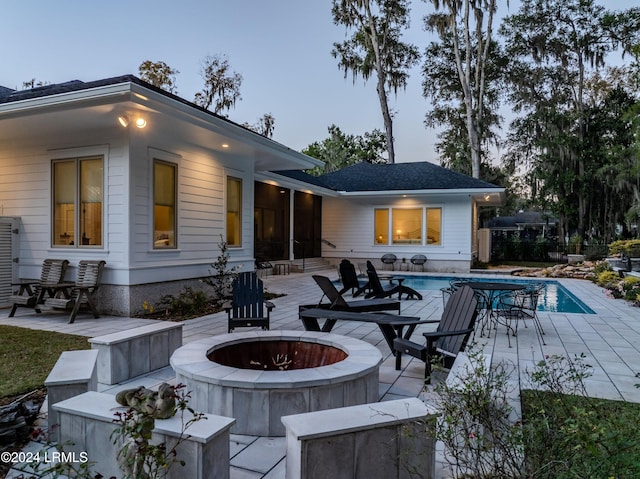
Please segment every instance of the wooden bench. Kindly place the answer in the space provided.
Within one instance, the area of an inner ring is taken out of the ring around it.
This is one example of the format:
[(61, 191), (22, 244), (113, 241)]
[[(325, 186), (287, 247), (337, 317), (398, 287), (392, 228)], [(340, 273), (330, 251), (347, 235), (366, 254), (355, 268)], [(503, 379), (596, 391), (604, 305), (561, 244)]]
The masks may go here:
[(78, 270), (75, 283), (60, 283), (56, 285), (49, 285), (49, 288), (55, 291), (55, 296), (50, 298), (45, 299), (44, 303), (46, 307), (62, 309), (72, 309), (68, 323), (73, 323), (78, 313), (80, 306), (84, 304), (88, 305), (95, 318), (99, 318), (99, 313), (93, 299), (93, 296), (100, 286), (102, 273), (106, 262), (102, 260), (81, 260), (78, 265)]
[(92, 349), (98, 350), (97, 376), (99, 383), (110, 385), (119, 383), (169, 365), (170, 358), (174, 351), (182, 345), (182, 333), (183, 323), (179, 322), (158, 321), (152, 324), (88, 339)]
[[(104, 477), (121, 477), (116, 458), (120, 445), (114, 445), (111, 435), (117, 426), (114, 422), (116, 411), (127, 410), (118, 404), (113, 395), (95, 392), (87, 392), (53, 405), (60, 419), (59, 442), (65, 444), (65, 452), (75, 452), (77, 457), (82, 452), (86, 453), (88, 461), (93, 463), (92, 470), (100, 473)], [(165, 477), (169, 479), (196, 478), (205, 479), (228, 479), (230, 474), (229, 464), (230, 452), (229, 431), (236, 419), (207, 414), (204, 419), (193, 423), (185, 432), (186, 440), (178, 446), (176, 458), (185, 461), (185, 466), (174, 464)], [(183, 434), (183, 422), (179, 412), (175, 417), (163, 420), (157, 419), (153, 431), (154, 441), (170, 444)], [(184, 422), (193, 416), (185, 410)]]
[(409, 477), (408, 471), (413, 471), (423, 478), (433, 478), (435, 474), (435, 427), (436, 415), (418, 398), (402, 399), (285, 416), (281, 419), (286, 428), (287, 443), (286, 464), (286, 479), (367, 478), (382, 477), (392, 479)]
[[(394, 340), (397, 338), (409, 339), (418, 325), (423, 324), (433, 323), (435, 320), (422, 320), (418, 317), (397, 315), (380, 312), (355, 312), (335, 310), (320, 308), (308, 308), (304, 306), (299, 306), (299, 316), (306, 331), (330, 332), (333, 328), (337, 321), (341, 320), (367, 322), (377, 324), (391, 350), (395, 354), (393, 346)], [(318, 320), (323, 318), (325, 321), (321, 327)], [(405, 326), (408, 326), (407, 331), (403, 333)]]
[(97, 391), (97, 366), (98, 350), (85, 350), (63, 351), (45, 381), (45, 385), (47, 389), (48, 416), (49, 436), (50, 440), (54, 441), (58, 440), (58, 432), (59, 418), (51, 406), (56, 403), (89, 391)]
[(45, 259), (42, 266), (40, 281), (32, 281), (26, 280), (11, 284), (19, 289), (17, 293), (10, 296), (8, 301), (13, 304), (9, 317), (13, 317), (18, 307), (34, 308), (37, 313), (41, 313), (40, 304), (44, 301), (46, 293), (52, 296), (56, 293), (47, 286), (50, 285), (56, 285), (64, 280), (65, 273), (68, 267), (69, 261), (61, 259)]

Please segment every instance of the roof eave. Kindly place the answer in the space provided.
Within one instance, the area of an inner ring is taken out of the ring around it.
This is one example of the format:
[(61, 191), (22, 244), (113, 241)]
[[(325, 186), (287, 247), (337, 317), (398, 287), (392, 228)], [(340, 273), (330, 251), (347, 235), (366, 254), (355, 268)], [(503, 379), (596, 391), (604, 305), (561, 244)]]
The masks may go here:
[(338, 196), (338, 192), (330, 189), (309, 183), (304, 181), (298, 180), (274, 173), (268, 172), (256, 172), (255, 179), (262, 182), (276, 186), (281, 186), (287, 188), (309, 193), (324, 196)]
[(370, 191), (339, 191), (340, 196), (387, 196), (410, 195), (414, 196), (423, 195), (445, 194), (448, 195), (467, 195), (476, 197), (477, 196), (489, 194), (504, 194), (504, 188), (498, 187), (492, 187), (494, 188), (440, 189), (429, 189), (417, 190), (413, 189), (409, 190), (392, 190)]

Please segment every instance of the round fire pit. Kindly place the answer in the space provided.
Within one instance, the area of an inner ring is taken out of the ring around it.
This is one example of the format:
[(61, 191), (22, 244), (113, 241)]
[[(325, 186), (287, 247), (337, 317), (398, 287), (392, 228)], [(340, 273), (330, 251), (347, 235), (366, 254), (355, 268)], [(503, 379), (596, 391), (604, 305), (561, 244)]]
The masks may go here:
[(280, 420), (281, 416), (353, 405), (377, 402), (379, 398), (378, 385), (379, 366), (383, 357), (377, 348), (363, 341), (329, 333), (289, 331), (261, 331), (226, 334), (189, 343), (175, 351), (170, 360), (178, 381), (184, 383), (191, 392), (191, 406), (200, 411), (235, 418), (236, 422), (231, 431), (238, 434), (266, 436), (283, 436), (286, 430)]

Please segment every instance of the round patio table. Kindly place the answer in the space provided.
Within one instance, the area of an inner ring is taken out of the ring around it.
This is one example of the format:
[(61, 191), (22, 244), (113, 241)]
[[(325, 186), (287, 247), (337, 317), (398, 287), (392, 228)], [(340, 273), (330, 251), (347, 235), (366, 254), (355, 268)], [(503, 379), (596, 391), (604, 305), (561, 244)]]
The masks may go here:
[[(454, 288), (464, 285), (471, 287), (477, 293), (478, 299), (478, 308), (483, 310), (481, 321), (481, 336), (484, 336), (485, 326), (488, 331), (488, 337), (490, 337), (490, 332), (494, 322), (497, 323), (498, 315), (494, 314), (494, 304), (499, 294), (506, 291), (518, 291), (526, 289), (527, 285), (520, 283), (514, 283), (494, 281), (461, 281), (453, 283)], [(505, 323), (508, 335), (509, 325)]]

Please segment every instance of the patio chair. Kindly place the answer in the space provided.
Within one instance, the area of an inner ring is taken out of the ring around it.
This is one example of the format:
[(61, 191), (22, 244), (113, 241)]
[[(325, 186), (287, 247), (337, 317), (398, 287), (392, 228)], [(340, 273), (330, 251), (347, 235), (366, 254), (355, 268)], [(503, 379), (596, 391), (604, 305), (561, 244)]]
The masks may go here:
[(370, 290), (365, 296), (365, 298), (383, 298), (391, 296), (396, 293), (398, 293), (398, 299), (401, 299), (401, 295), (405, 293), (408, 299), (422, 299), (422, 295), (412, 288), (402, 285), (401, 283), (403, 279), (396, 278), (399, 283), (393, 283), (387, 286), (383, 286), (375, 268), (371, 262), (367, 260), (367, 272), (369, 279), (368, 286)]
[(269, 330), (270, 324), (270, 312), (276, 307), (272, 302), (264, 300), (264, 294), (263, 281), (257, 277), (256, 272), (244, 272), (238, 274), (236, 278), (232, 283), (232, 301), (223, 306), (228, 315), (228, 332), (231, 333), (236, 327), (260, 327), (264, 330)]
[[(324, 276), (314, 275), (313, 278), (324, 293), (318, 305), (300, 306), (302, 308), (324, 308), (336, 310), (355, 312), (395, 311), (400, 312), (400, 301), (395, 301), (387, 299), (370, 299), (351, 301), (346, 301), (329, 278)], [(325, 296), (331, 303), (321, 303)]]
[(396, 369), (400, 370), (402, 354), (407, 354), (425, 362), (425, 380), (429, 384), (432, 370), (432, 361), (438, 357), (442, 358), (444, 367), (450, 368), (459, 352), (464, 351), (469, 337), (474, 330), (475, 322), (478, 314), (476, 297), (472, 289), (467, 286), (462, 286), (454, 291), (448, 301), (435, 331), (423, 333), (427, 343), (424, 345), (399, 337), (394, 340), (394, 348), (396, 356)]
[(397, 260), (397, 256), (394, 254), (386, 254), (381, 257), (381, 261), (383, 265), (383, 271), (386, 266), (391, 266), (391, 271), (395, 270), (395, 269), (394, 265)]
[(269, 272), (273, 270), (273, 265), (268, 261), (266, 261), (262, 259), (256, 258), (255, 262), (255, 266), (256, 270), (260, 276), (264, 275), (268, 276)]
[(73, 323), (82, 305), (87, 305), (96, 319), (100, 317), (94, 300), (94, 296), (101, 283), (101, 278), (106, 262), (103, 260), (81, 260), (78, 264), (78, 269), (75, 283), (68, 283), (62, 282), (56, 285), (50, 285), (51, 290), (55, 292), (54, 297), (46, 298), (43, 303), (47, 307), (61, 309), (72, 309), (69, 319), (69, 323)]
[(509, 347), (511, 347), (509, 332), (511, 330), (513, 336), (517, 336), (518, 324), (521, 320), (527, 329), (526, 319), (532, 320), (538, 337), (543, 345), (547, 345), (543, 338), (545, 333), (543, 329), (537, 314), (537, 306), (539, 297), (545, 288), (544, 283), (536, 283), (523, 290), (513, 291), (505, 291), (498, 297), (497, 306), (494, 311), (497, 319), (504, 318), (507, 331)]
[(68, 260), (56, 259), (45, 259), (42, 266), (40, 281), (24, 281), (16, 283), (12, 283), (12, 286), (19, 286), (17, 293), (10, 296), (8, 301), (13, 304), (10, 312), (9, 317), (13, 317), (18, 307), (34, 308), (37, 313), (42, 312), (39, 306), (44, 300), (46, 295), (53, 296), (54, 292), (46, 286), (51, 285), (57, 285), (63, 281), (69, 262)]
[(343, 287), (339, 292), (339, 294), (344, 294), (347, 290), (352, 290), (352, 296), (355, 297), (366, 290), (368, 286), (368, 282), (362, 282), (359, 280), (355, 270), (355, 266), (347, 259), (343, 259), (339, 266), (339, 274)]
[(424, 266), (427, 261), (427, 257), (425, 255), (419, 254), (418, 255), (411, 256), (410, 261), (412, 265), (412, 271), (416, 270), (415, 269), (415, 268), (420, 267), (420, 271), (424, 271)]

